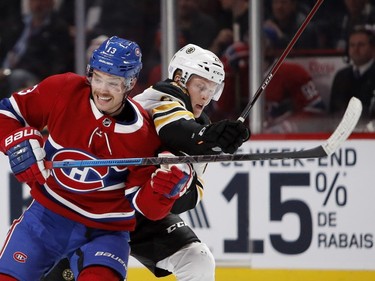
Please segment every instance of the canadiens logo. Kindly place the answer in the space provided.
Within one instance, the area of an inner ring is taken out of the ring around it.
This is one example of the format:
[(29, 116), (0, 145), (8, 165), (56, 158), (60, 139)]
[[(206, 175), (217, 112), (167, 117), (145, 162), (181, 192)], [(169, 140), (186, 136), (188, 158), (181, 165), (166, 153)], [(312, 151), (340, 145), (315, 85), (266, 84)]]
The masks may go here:
[(16, 260), (16, 261), (21, 263), (25, 263), (27, 259), (27, 255), (21, 252), (15, 252), (13, 255), (14, 260)]
[[(117, 167), (80, 167), (78, 168), (69, 168), (53, 169), (52, 174), (60, 186), (71, 191), (83, 193), (92, 192), (108, 187), (116, 187), (120, 188), (124, 186), (125, 178), (128, 171), (126, 167), (119, 168)], [(95, 157), (82, 151), (76, 150), (64, 149), (59, 151), (52, 157), (52, 161), (77, 160), (98, 160)]]

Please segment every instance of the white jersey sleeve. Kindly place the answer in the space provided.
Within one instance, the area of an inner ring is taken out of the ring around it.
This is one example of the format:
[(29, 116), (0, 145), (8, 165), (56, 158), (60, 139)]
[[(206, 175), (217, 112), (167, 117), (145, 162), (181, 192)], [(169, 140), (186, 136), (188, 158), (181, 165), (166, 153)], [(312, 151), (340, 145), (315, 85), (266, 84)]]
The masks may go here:
[(146, 110), (152, 118), (155, 124), (156, 130), (159, 134), (160, 129), (166, 125), (171, 123), (180, 119), (195, 120), (193, 113), (187, 110), (184, 102), (180, 99), (174, 96), (154, 89), (155, 88), (150, 87), (140, 94), (135, 96), (133, 99), (139, 103), (140, 103), (142, 107), (146, 109)]

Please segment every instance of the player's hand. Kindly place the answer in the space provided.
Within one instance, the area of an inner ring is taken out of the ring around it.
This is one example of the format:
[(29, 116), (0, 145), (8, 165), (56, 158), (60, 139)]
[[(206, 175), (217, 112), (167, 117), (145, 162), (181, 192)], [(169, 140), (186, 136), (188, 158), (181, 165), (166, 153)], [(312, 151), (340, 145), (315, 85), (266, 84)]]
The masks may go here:
[[(186, 191), (189, 187), (192, 182), (193, 178), (193, 171), (192, 167), (188, 164), (173, 164), (171, 165), (161, 165), (160, 168), (155, 171), (152, 176), (151, 183), (154, 191), (158, 193), (163, 194), (165, 197), (174, 199), (182, 196)], [(169, 153), (163, 153), (158, 156), (163, 156), (174, 155)]]
[(218, 147), (225, 153), (234, 153), (242, 144), (250, 138), (251, 134), (250, 130), (240, 121), (223, 120), (218, 122), (208, 125), (202, 135), (202, 140), (203, 144), (207, 145), (213, 148)]
[(3, 139), (0, 143), (2, 151), (8, 156), (12, 171), (20, 182), (26, 182), (35, 181), (35, 180), (41, 184), (45, 183), (51, 172), (45, 168), (44, 161), (46, 154), (44, 149), (42, 148), (43, 144), (43, 138), (40, 132), (34, 128), (28, 127), (23, 127), (13, 132), (8, 136)]

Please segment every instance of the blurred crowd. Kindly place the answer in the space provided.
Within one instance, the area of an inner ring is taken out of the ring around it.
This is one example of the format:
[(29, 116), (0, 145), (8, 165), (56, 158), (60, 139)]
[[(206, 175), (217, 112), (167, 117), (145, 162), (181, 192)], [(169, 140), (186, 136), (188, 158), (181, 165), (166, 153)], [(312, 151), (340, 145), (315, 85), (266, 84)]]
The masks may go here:
[[(373, 131), (372, 121), (375, 114), (375, 0), (330, 0), (323, 3), (296, 43), (289, 57), (308, 56), (339, 56), (345, 63), (335, 72), (328, 88), (322, 93), (308, 68), (293, 60), (286, 60), (272, 79), (264, 92), (265, 101), (263, 129), (265, 133), (299, 133), (332, 131), (344, 111), (351, 96), (357, 96), (364, 104), (364, 113), (358, 131)], [(0, 97), (6, 97), (15, 92), (35, 84), (42, 79), (52, 74), (75, 70), (74, 44), (76, 35), (74, 10), (75, 0), (1, 0), (0, 5)], [(251, 47), (248, 30), (248, 17), (250, 6), (248, 0), (176, 0), (176, 23), (178, 43), (181, 47), (190, 42), (209, 49), (222, 58), (226, 71), (226, 83), (224, 92), (220, 100), (210, 105), (213, 110), (208, 112), (212, 120), (227, 118), (237, 118), (249, 101), (248, 61)], [(141, 46), (144, 65), (137, 88), (133, 90), (133, 96), (161, 79), (160, 52), (161, 35), (160, 26), (160, 0), (92, 0), (85, 1), (87, 54), (107, 38), (114, 35), (135, 41)], [(265, 75), (291, 40), (314, 4), (316, 0), (264, 0), (262, 12), (263, 20), (261, 44), (263, 44), (263, 67)]]

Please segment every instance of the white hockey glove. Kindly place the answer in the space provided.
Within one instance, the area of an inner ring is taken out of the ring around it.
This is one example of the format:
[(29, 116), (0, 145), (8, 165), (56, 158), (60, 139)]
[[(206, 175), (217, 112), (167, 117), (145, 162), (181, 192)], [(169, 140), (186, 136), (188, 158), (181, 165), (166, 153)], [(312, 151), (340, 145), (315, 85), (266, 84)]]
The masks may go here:
[[(164, 195), (165, 197), (175, 199), (180, 197), (185, 194), (185, 193), (191, 184), (193, 179), (193, 171), (192, 167), (188, 164), (162, 164), (153, 174), (151, 183), (154, 191)], [(162, 157), (175, 156), (169, 152), (163, 152), (157, 156)]]
[(44, 158), (46, 155), (45, 150), (42, 148), (43, 144), (43, 138), (40, 132), (34, 128), (28, 127), (23, 127), (13, 132), (8, 136), (3, 139), (0, 143), (1, 149), (8, 156), (11, 168), (18, 181), (23, 182), (37, 181), (41, 184), (45, 183), (51, 172), (45, 168), (44, 162)]

